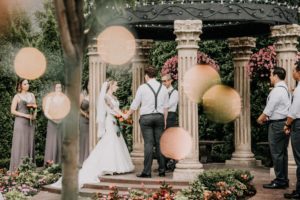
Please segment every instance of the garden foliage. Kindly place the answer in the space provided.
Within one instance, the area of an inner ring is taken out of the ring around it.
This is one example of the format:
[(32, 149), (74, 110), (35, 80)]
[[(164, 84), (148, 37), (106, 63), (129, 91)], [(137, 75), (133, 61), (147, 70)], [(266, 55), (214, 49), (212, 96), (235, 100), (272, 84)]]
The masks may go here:
[(0, 192), (5, 195), (9, 199), (13, 199), (14, 196), (16, 200), (19, 196), (25, 199), (26, 198), (22, 196), (32, 196), (38, 193), (42, 186), (50, 184), (56, 182), (61, 175), (61, 170), (60, 166), (50, 161), (46, 164), (45, 168), (37, 170), (36, 166), (33, 164), (31, 159), (25, 158), (20, 166), (17, 171), (13, 172), (9, 172), (3, 169), (0, 173)]
[(111, 186), (111, 192), (107, 195), (99, 193), (96, 195), (94, 199), (101, 200), (113, 199), (116, 200), (158, 200), (162, 199), (171, 200), (219, 200), (224, 199), (233, 200), (244, 199), (252, 196), (256, 194), (256, 190), (252, 184), (253, 177), (249, 171), (244, 170), (226, 169), (220, 170), (210, 170), (198, 175), (195, 181), (192, 182), (188, 188), (174, 193), (173, 187), (165, 182), (161, 182), (160, 188), (156, 191), (151, 191), (146, 188), (137, 190), (137, 189), (128, 189), (128, 195), (120, 195), (117, 186)]

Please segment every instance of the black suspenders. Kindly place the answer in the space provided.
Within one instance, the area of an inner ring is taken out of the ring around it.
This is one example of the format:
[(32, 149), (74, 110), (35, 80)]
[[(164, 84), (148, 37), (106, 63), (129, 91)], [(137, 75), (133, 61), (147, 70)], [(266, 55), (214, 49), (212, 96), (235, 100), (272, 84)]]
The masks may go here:
[(153, 93), (155, 97), (155, 110), (153, 111), (157, 111), (157, 98), (162, 86), (162, 84), (160, 84), (160, 85), (157, 92), (155, 92), (153, 88), (152, 88), (150, 84), (146, 83)]
[(169, 98), (170, 98), (175, 89), (174, 87), (169, 94)]
[(279, 87), (284, 88), (286, 91), (288, 95), (288, 96), (290, 100), (290, 93), (289, 93), (287, 88), (283, 86), (276, 86)]

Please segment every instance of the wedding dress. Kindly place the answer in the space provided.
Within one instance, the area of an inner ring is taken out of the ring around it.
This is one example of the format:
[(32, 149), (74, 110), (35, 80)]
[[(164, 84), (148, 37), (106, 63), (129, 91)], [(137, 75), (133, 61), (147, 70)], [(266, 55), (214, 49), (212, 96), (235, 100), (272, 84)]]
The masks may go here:
[[(114, 98), (107, 94), (105, 94), (104, 99), (105, 104), (104, 107), (106, 112), (105, 116), (104, 121), (105, 132), (98, 134), (101, 138), (86, 160), (83, 163), (82, 167), (79, 172), (79, 186), (82, 187), (86, 183), (95, 183), (99, 182), (99, 176), (107, 174), (119, 173), (123, 173), (130, 172), (134, 170), (134, 166), (131, 159), (127, 146), (122, 135), (118, 136), (117, 133), (118, 129), (115, 117), (116, 113), (115, 110), (119, 108), (119, 104), (118, 100)], [(51, 185), (54, 187), (61, 188), (61, 178), (55, 183)], [(103, 97), (98, 97), (103, 100)], [(102, 90), (104, 89), (106, 90), (105, 86)]]

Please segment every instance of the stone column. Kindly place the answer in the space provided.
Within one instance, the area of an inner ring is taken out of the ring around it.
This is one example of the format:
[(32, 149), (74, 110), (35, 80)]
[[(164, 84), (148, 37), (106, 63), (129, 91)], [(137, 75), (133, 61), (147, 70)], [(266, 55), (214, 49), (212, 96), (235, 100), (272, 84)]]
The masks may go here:
[(90, 44), (88, 48), (89, 64), (89, 78), (90, 86), (89, 97), (90, 103), (89, 116), (90, 122), (89, 126), (90, 138), (90, 151), (93, 149), (97, 142), (97, 133), (96, 114), (96, 110), (97, 100), (102, 84), (106, 79), (106, 70), (107, 64), (101, 61), (100, 57), (97, 51), (96, 39), (95, 39), (92, 44)]
[[(288, 25), (283, 25), (273, 26), (271, 29), (272, 33), (272, 37), (276, 38), (277, 40), (275, 43), (275, 50), (276, 48), (278, 66), (283, 67), (286, 71), (287, 74), (286, 79), (287, 84), (290, 90), (291, 90), (296, 87), (295, 86), (295, 81), (293, 80), (292, 73), (294, 66), (295, 68), (295, 64), (297, 53), (298, 51), (296, 47), (298, 43), (297, 39), (300, 35), (300, 26), (296, 24), (292, 24)], [(289, 159), (288, 163), (289, 167), (289, 174), (293, 176), (295, 175), (296, 171), (296, 166), (291, 146), (291, 144), (289, 144), (288, 151)], [(271, 175), (271, 176), (275, 176), (273, 170), (270, 171)]]
[(241, 96), (242, 104), (242, 108), (240, 116), (235, 120), (235, 127), (234, 138), (235, 150), (232, 156), (231, 160), (227, 160), (225, 164), (238, 165), (255, 166), (256, 162), (254, 155), (251, 150), (251, 132), (250, 109), (250, 78), (246, 66), (250, 59), (252, 53), (251, 49), (255, 46), (256, 39), (251, 37), (242, 37), (238, 38), (228, 38), (229, 47), (232, 51), (234, 66), (234, 87)]
[[(153, 44), (153, 40), (147, 40), (143, 39), (141, 40), (136, 40), (136, 54), (132, 60), (132, 92), (134, 97), (135, 95), (137, 90), (140, 85), (144, 83), (144, 70), (145, 66), (149, 63), (149, 54)], [(138, 169), (142, 168), (144, 159), (144, 144), (143, 140), (139, 123), (139, 111), (137, 111), (133, 113), (133, 151), (131, 152), (131, 156), (136, 169)]]
[(197, 57), (198, 43), (200, 40), (199, 36), (202, 32), (202, 20), (175, 20), (174, 25), (174, 33), (176, 37), (178, 53), (178, 80), (179, 102), (178, 109), (179, 107), (179, 126), (185, 129), (191, 134), (193, 142), (192, 145), (192, 152), (185, 159), (180, 161), (176, 164), (176, 168), (173, 174), (173, 179), (184, 179), (191, 180), (195, 178), (199, 173), (203, 171), (203, 165), (199, 161), (199, 144), (198, 121), (198, 105), (188, 99), (183, 90), (183, 84), (182, 84), (184, 75), (187, 70), (195, 66), (197, 62)]

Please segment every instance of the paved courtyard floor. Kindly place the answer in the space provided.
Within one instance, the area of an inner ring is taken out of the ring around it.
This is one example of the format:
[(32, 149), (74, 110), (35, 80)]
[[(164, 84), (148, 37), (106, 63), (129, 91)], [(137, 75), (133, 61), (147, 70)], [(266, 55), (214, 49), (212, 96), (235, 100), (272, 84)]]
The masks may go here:
[[(295, 189), (295, 177), (289, 177), (290, 179), (290, 187), (287, 189), (279, 189), (275, 190), (265, 189), (262, 186), (262, 185), (271, 181), (270, 174), (270, 170), (269, 168), (261, 167), (255, 167), (253, 168), (247, 168), (254, 176), (254, 184), (257, 190), (257, 194), (253, 197), (252, 196), (251, 200), (283, 200), (283, 193), (288, 192), (290, 192)], [(41, 191), (40, 193), (33, 197), (31, 198), (34, 200), (57, 200), (61, 199), (59, 194), (50, 193), (45, 191)], [(233, 168), (246, 169), (238, 166), (227, 166), (224, 164), (204, 164), (204, 169), (212, 169), (229, 168)], [(90, 199), (88, 198), (81, 198), (81, 200)], [(132, 174), (129, 176), (133, 176)], [(125, 175), (123, 176), (127, 176), (129, 175)]]

